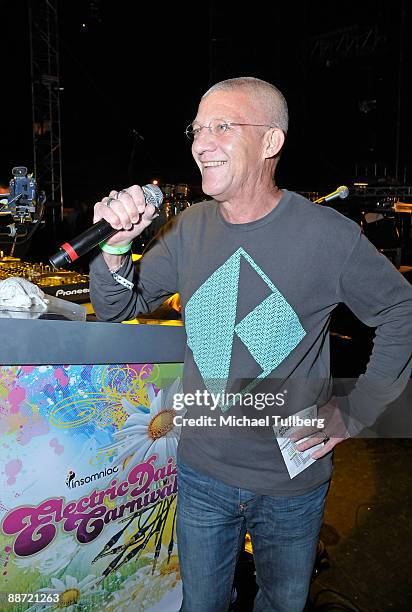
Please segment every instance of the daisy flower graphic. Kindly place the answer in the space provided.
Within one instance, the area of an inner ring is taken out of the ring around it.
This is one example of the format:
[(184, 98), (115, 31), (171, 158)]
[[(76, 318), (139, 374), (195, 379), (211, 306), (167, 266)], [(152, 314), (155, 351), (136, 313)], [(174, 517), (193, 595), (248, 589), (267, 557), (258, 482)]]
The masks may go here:
[[(135, 612), (146, 612), (154, 606), (161, 610), (177, 610), (180, 608), (182, 596), (181, 591), (181, 582), (178, 559), (177, 555), (172, 555), (169, 560), (163, 552), (161, 557), (162, 561), (159, 568), (153, 576), (152, 571), (152, 566), (150, 565), (141, 568), (136, 574), (132, 575), (125, 580), (119, 590), (111, 594), (110, 599), (106, 605), (105, 612), (129, 612), (131, 608)], [(168, 595), (170, 605), (166, 608), (158, 604)], [(175, 605), (172, 605), (172, 600)]]
[(157, 454), (159, 464), (166, 464), (169, 457), (175, 457), (180, 433), (182, 427), (174, 425), (174, 417), (178, 414), (173, 407), (174, 394), (181, 393), (181, 379), (177, 379), (169, 386), (160, 390), (156, 397), (152, 388), (148, 388), (148, 395), (151, 402), (149, 413), (143, 412), (125, 399), (121, 402), (130, 415), (124, 424), (121, 430), (116, 431), (113, 435), (115, 442), (102, 448), (101, 451), (117, 451), (116, 461), (122, 471), (129, 470), (136, 465), (145, 461), (150, 455)]
[(69, 565), (79, 549), (79, 545), (72, 535), (65, 534), (60, 536), (54, 540), (52, 544), (45, 549), (33, 556), (21, 558), (16, 558), (14, 561), (15, 565), (24, 571), (33, 571), (33, 564), (42, 575), (49, 575), (57, 573), (63, 570)]
[(98, 579), (93, 575), (88, 575), (80, 581), (70, 575), (66, 575), (63, 580), (53, 577), (51, 579), (52, 587), (39, 589), (38, 593), (44, 593), (47, 595), (59, 594), (59, 602), (49, 602), (41, 603), (29, 608), (26, 612), (38, 612), (52, 608), (56, 610), (64, 608), (65, 612), (73, 612), (77, 609), (77, 605), (87, 603), (83, 600), (92, 595), (99, 595), (105, 592), (101, 589), (94, 588)]

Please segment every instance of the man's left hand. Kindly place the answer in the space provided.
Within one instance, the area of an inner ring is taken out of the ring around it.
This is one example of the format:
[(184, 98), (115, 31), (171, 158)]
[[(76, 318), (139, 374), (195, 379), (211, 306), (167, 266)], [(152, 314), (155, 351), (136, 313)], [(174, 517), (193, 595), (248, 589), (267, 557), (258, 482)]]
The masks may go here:
[[(300, 428), (290, 437), (296, 444), (296, 448), (300, 451), (305, 451), (323, 442), (323, 447), (314, 452), (311, 456), (314, 459), (319, 459), (332, 451), (335, 446), (350, 437), (340, 411), (335, 397), (332, 397), (328, 403), (318, 409), (317, 420), (323, 419), (324, 426), (321, 430), (305, 427)], [(297, 442), (308, 436), (310, 437), (303, 442)]]

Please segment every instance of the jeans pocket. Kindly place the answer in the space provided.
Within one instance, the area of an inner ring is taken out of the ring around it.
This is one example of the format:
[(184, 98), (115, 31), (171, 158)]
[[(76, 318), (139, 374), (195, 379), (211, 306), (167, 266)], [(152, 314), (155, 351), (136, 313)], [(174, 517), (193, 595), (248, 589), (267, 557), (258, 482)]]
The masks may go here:
[(180, 507), (183, 511), (186, 505), (194, 507), (193, 506), (195, 502), (199, 504), (204, 500), (207, 505), (210, 504), (210, 495), (214, 485), (214, 481), (205, 475), (198, 472), (186, 465), (179, 462), (177, 468), (178, 490), (178, 504), (180, 500)]

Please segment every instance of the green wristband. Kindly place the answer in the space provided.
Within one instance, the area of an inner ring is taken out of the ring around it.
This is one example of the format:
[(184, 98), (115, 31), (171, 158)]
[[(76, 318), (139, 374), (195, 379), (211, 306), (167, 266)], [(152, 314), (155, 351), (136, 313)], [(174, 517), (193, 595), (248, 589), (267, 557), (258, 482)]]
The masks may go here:
[(126, 245), (112, 246), (108, 245), (105, 241), (103, 241), (99, 243), (100, 248), (104, 251), (104, 252), (115, 255), (121, 255), (126, 253), (130, 251), (132, 247), (132, 243), (130, 243)]

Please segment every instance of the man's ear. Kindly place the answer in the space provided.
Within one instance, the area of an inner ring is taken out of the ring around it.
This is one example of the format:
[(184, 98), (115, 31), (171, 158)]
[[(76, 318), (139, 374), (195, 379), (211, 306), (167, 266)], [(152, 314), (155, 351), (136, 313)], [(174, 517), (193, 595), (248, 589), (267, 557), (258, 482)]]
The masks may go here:
[(264, 150), (263, 152), (266, 159), (274, 157), (279, 153), (283, 146), (285, 139), (285, 135), (283, 131), (279, 128), (271, 128), (265, 135)]

